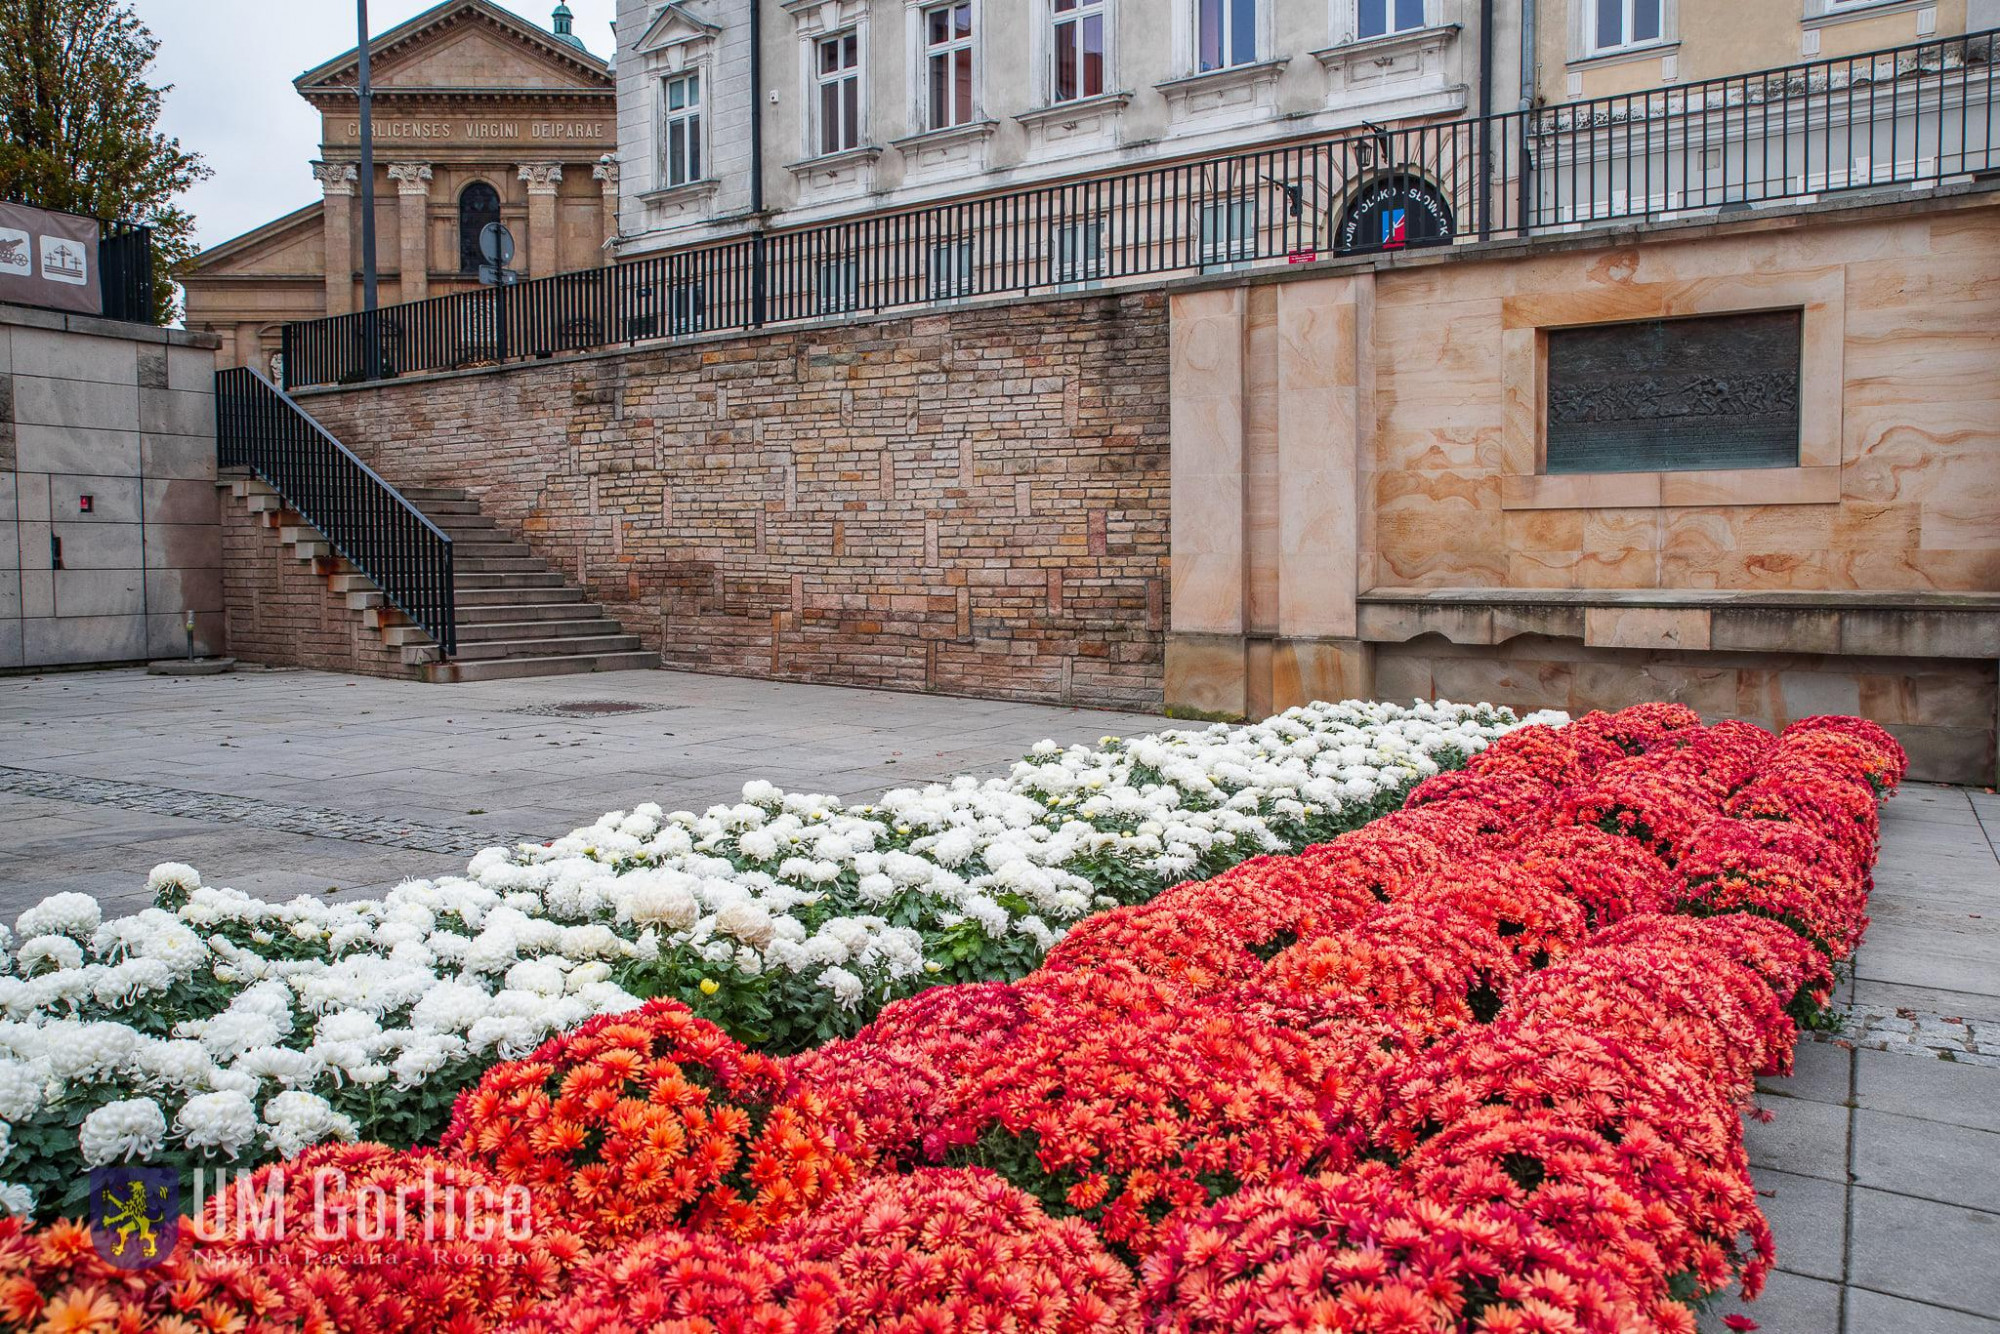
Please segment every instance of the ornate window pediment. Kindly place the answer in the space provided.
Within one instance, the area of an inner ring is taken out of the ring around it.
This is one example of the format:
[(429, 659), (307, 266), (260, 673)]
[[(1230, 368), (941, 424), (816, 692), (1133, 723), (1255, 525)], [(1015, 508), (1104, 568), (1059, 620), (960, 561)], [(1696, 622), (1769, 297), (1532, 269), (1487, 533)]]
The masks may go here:
[(696, 47), (712, 43), (720, 33), (721, 29), (694, 16), (681, 3), (671, 3), (664, 6), (656, 13), (635, 45), (635, 53), (641, 56), (657, 56), (676, 48)]

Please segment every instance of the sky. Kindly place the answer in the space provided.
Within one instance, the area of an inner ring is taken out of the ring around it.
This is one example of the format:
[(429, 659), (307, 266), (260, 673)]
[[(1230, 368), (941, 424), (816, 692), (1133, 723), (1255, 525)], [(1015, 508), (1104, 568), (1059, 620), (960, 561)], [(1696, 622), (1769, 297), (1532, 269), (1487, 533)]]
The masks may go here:
[[(161, 129), (204, 158), (216, 174), (190, 191), (183, 202), (196, 218), (200, 243), (209, 248), (317, 200), (320, 192), (308, 164), (318, 156), (319, 118), (291, 87), (294, 77), (356, 46), (357, 16), (353, 0), (132, 0), (137, 13), (162, 44), (150, 78), (176, 86), (166, 97)], [(575, 32), (594, 53), (610, 58), (615, 0), (567, 0), (575, 16)], [(377, 35), (432, 7), (437, 0), (369, 0), (369, 21)], [(546, 28), (557, 0), (497, 0), (501, 5)]]

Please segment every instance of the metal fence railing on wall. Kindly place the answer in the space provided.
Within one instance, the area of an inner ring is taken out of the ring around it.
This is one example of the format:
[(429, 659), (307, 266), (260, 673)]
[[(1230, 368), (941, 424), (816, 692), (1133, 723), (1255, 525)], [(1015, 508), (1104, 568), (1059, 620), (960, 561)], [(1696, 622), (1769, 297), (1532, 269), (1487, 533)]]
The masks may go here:
[(99, 278), (105, 318), (150, 325), (156, 321), (153, 233), (151, 227), (108, 222), (103, 228), (99, 249)]
[(1033, 291), (1084, 289), (1138, 278), (1530, 235), (1605, 222), (1778, 202), (1873, 186), (1923, 184), (2000, 169), (2000, 132), (1996, 132), (1994, 33), (1989, 32), (1489, 118), (1386, 129), (1019, 190), (686, 248), (606, 268), (286, 326), (284, 363), (290, 385), (307, 386), (547, 357), (594, 348)]

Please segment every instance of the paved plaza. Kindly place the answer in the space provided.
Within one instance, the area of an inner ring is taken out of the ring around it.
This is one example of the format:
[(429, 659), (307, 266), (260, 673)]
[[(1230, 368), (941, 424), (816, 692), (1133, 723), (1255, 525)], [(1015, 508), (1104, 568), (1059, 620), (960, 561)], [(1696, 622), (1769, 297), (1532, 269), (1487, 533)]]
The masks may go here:
[(478, 848), (525, 838), (545, 840), (647, 800), (673, 811), (735, 800), (751, 778), (855, 800), (963, 774), (999, 775), (1039, 740), (1087, 741), (1174, 725), (1165, 719), (1095, 711), (647, 671), (440, 686), (318, 673), (256, 672), (182, 680), (115, 671), (0, 680), (0, 918), (61, 889), (88, 892), (120, 912), (145, 905), (145, 873), (161, 860), (192, 863), (208, 882), (280, 899), (303, 893), (382, 891), (403, 880), (459, 871)]
[[(444, 687), (307, 673), (261, 672), (179, 681), (122, 671), (0, 679), (0, 919), (58, 889), (91, 892), (117, 912), (143, 905), (145, 872), (160, 860), (189, 861), (211, 882), (266, 894), (379, 892), (404, 878), (455, 871), (480, 846), (517, 837), (547, 838), (643, 800), (692, 809), (734, 797), (749, 778), (854, 798), (961, 774), (994, 775), (1041, 738), (1083, 742), (1172, 724), (1154, 717), (644, 671)], [(1911, 786), (1889, 806), (1868, 940), (1841, 998), (1851, 1011), (1849, 1035), (1802, 1044), (1795, 1077), (1765, 1083), (1769, 1123), (1749, 1122), (1749, 1144), (1763, 1205), (1777, 1232), (1780, 1270), (1748, 1314), (1777, 1334), (2000, 1334), (2000, 807), (1991, 792)], [(1702, 1322), (1721, 1331), (1725, 1305)]]

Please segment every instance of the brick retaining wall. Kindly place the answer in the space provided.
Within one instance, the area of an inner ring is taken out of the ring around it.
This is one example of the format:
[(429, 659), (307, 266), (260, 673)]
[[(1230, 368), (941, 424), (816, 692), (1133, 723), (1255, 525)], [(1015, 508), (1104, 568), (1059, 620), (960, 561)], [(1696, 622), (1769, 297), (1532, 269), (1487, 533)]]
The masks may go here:
[(1166, 296), (1149, 292), (1027, 302), (715, 342), (301, 397), (305, 407), (395, 484), (467, 486), (502, 527), (517, 530), (675, 668), (771, 678), (1154, 710), (1162, 704), (1168, 534), (1169, 374)]
[(380, 631), (364, 624), (364, 612), (347, 608), (345, 596), (329, 591), (327, 578), (315, 562), (301, 561), (265, 515), (252, 513), (224, 488), (221, 498), (223, 585), (228, 641), (232, 657), (251, 663), (409, 679), (419, 672), (403, 663), (400, 649), (385, 646)]

